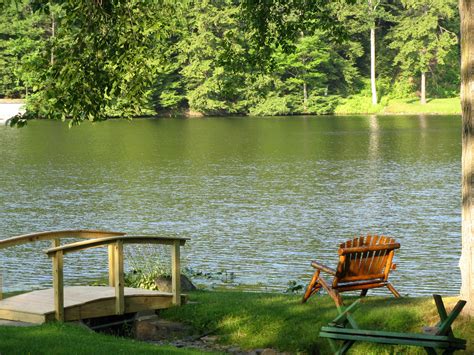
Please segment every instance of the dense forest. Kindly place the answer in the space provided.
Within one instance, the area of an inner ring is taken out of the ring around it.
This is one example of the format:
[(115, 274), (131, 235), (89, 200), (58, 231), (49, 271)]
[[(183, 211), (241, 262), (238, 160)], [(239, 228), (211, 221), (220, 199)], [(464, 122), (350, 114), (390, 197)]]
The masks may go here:
[[(459, 96), (459, 20), (456, 0), (358, 0), (350, 4), (340, 1), (327, 2), (323, 11), (338, 23), (339, 35), (334, 36), (330, 28), (299, 30), (291, 43), (282, 43), (272, 50), (269, 59), (259, 63), (249, 29), (242, 14), (241, 2), (228, 0), (178, 2), (174, 5), (154, 3), (146, 8), (129, 6), (130, 22), (125, 16), (122, 31), (137, 31), (136, 41), (147, 40), (146, 51), (133, 51), (133, 36), (126, 36), (121, 44), (123, 51), (109, 52), (107, 42), (119, 26), (100, 26), (96, 31), (103, 31), (103, 42), (89, 44), (72, 32), (71, 18), (65, 15), (71, 4), (56, 2), (20, 0), (7, 3), (0, 15), (0, 98), (26, 98), (32, 110), (41, 116), (42, 108), (58, 100), (68, 100), (61, 96), (61, 86), (56, 83), (60, 72), (62, 80), (81, 81), (81, 76), (93, 75), (99, 80), (107, 80), (107, 68), (94, 71), (94, 65), (106, 60), (108, 55), (123, 56), (120, 70), (113, 69), (114, 76), (120, 76), (121, 81), (110, 81), (125, 83), (123, 88), (110, 87), (106, 92), (97, 94), (111, 97), (104, 109), (108, 115), (137, 114), (148, 113), (206, 115), (241, 114), (259, 115), (324, 114), (333, 112), (340, 104), (369, 105), (382, 104), (393, 98), (416, 98), (424, 102), (427, 98)], [(84, 68), (61, 65), (64, 55), (84, 58)], [(121, 95), (127, 91), (133, 93), (136, 86), (147, 88), (133, 104), (129, 95)], [(78, 38), (84, 41), (83, 52), (67, 52)], [(143, 19), (138, 24), (133, 20), (139, 16)], [(142, 112), (136, 112), (137, 105)]]

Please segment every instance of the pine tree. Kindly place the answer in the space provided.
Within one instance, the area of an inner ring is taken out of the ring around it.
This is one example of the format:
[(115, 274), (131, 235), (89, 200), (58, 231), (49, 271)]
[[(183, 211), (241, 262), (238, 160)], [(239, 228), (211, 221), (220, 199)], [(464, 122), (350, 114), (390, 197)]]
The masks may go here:
[(456, 34), (448, 30), (444, 24), (447, 21), (451, 20), (455, 15), (456, 2), (453, 0), (402, 0), (403, 10), (399, 14), (397, 24), (392, 30), (390, 34), (391, 42), (389, 47), (396, 50), (397, 54), (394, 60), (407, 75), (420, 75), (421, 79), (420, 89), (421, 103), (426, 104), (426, 74), (432, 70), (439, 64), (444, 64), (444, 61), (450, 50), (457, 42), (457, 38)]

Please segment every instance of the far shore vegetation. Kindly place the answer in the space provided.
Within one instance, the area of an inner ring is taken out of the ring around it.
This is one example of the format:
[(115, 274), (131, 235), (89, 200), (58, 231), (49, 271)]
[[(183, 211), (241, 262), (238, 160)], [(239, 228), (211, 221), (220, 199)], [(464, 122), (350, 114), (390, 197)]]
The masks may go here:
[[(331, 115), (355, 115), (366, 114), (389, 115), (403, 115), (422, 114), (435, 115), (439, 114), (450, 115), (461, 115), (461, 107), (459, 97), (449, 98), (428, 99), (426, 104), (421, 104), (418, 99), (414, 98), (408, 99), (398, 99), (386, 100), (382, 103), (372, 106), (370, 97), (364, 97), (354, 96), (341, 99), (339, 104), (335, 106), (333, 111), (326, 114)], [(188, 111), (181, 111), (156, 113), (152, 109), (142, 113), (147, 116), (170, 117), (203, 117), (202, 115), (193, 113)], [(0, 104), (18, 104), (25, 103), (24, 99), (0, 99)], [(291, 112), (284, 115), (291, 116)]]
[[(297, 2), (292, 2), (293, 12), (285, 25), (292, 27), (292, 16), (298, 19), (298, 31), (289, 30), (283, 34), (278, 31), (278, 22), (268, 24), (265, 41), (260, 37), (252, 22), (255, 12), (244, 3), (226, 0), (189, 2), (126, 2), (116, 5), (113, 14), (97, 12), (84, 1), (77, 6), (59, 1), (35, 2), (21, 0), (6, 3), (0, 17), (0, 99), (26, 99), (29, 118), (72, 118), (73, 122), (145, 115), (178, 116), (182, 115), (199, 116), (244, 115), (254, 116), (344, 114), (460, 113), (459, 94), (459, 17), (456, 0), (365, 1), (359, 0), (349, 4), (343, 1), (316, 2), (301, 12)], [(92, 15), (97, 26), (89, 26)], [(129, 17), (129, 6), (133, 8), (133, 18)], [(318, 18), (327, 25), (316, 25)]]

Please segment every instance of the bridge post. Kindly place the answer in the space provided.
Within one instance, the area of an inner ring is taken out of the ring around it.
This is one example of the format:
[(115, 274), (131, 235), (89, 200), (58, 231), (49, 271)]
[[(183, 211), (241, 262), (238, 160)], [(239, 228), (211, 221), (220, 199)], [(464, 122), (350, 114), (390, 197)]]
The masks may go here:
[(108, 256), (109, 276), (109, 286), (114, 287), (115, 285), (115, 274), (114, 267), (115, 263), (114, 252), (115, 246), (111, 244), (112, 245), (108, 245)]
[(53, 271), (53, 281), (54, 297), (55, 313), (55, 317), (57, 321), (64, 321), (64, 295), (63, 272), (63, 251), (59, 250), (54, 253), (52, 257)]
[(114, 266), (114, 276), (115, 298), (115, 312), (117, 315), (121, 315), (125, 313), (124, 290), (124, 273), (123, 250), (123, 240), (118, 240), (113, 244), (114, 250), (113, 254)]
[(181, 305), (181, 283), (180, 278), (181, 274), (180, 269), (180, 240), (174, 240), (172, 246), (172, 291), (173, 296), (172, 303), (177, 306)]

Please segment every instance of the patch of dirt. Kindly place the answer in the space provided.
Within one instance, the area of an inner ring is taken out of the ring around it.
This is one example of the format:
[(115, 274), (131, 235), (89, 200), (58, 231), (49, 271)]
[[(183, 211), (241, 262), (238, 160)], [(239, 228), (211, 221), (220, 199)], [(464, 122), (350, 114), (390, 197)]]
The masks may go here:
[(145, 341), (149, 343), (160, 345), (168, 345), (180, 348), (190, 348), (203, 351), (215, 351), (238, 355), (285, 355), (290, 353), (277, 352), (277, 350), (269, 348), (263, 349), (243, 350), (237, 346), (229, 345), (224, 345), (219, 343), (219, 336), (213, 331), (207, 332), (203, 334), (199, 334), (190, 326), (180, 323), (161, 319), (155, 315), (149, 315), (138, 317), (135, 322), (133, 332), (135, 339)]

